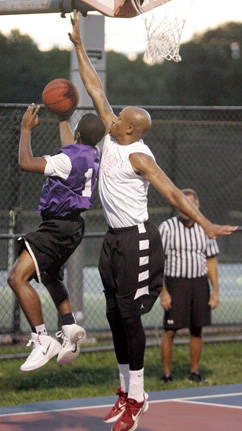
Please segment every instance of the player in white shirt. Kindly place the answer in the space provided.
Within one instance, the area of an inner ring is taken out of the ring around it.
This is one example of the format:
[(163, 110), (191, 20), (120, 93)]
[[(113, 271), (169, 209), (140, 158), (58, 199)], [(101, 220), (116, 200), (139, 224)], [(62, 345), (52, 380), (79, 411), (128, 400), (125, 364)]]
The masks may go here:
[(111, 328), (120, 376), (120, 386), (117, 393), (119, 397), (116, 404), (104, 419), (107, 423), (115, 422), (111, 431), (129, 431), (137, 429), (139, 417), (148, 409), (147, 396), (144, 392), (144, 368), (145, 336), (140, 315), (149, 312), (161, 290), (163, 273), (162, 246), (158, 229), (148, 220), (147, 203), (148, 186), (150, 182), (169, 202), (202, 226), (209, 237), (214, 238), (218, 235), (230, 235), (237, 227), (215, 225), (202, 215), (195, 205), (174, 185), (156, 163), (153, 155), (141, 139), (151, 126), (151, 118), (146, 110), (135, 107), (125, 107), (116, 118), (106, 97), (102, 84), (87, 55), (81, 41), (79, 31), (79, 14), (75, 11), (72, 20), (72, 31), (69, 35), (70, 39), (75, 45), (81, 77), (88, 93), (92, 99), (96, 110), (106, 127), (106, 136), (104, 144), (99, 177), (99, 192), (109, 229), (104, 239), (100, 257), (99, 268), (103, 283), (107, 304), (107, 317)]

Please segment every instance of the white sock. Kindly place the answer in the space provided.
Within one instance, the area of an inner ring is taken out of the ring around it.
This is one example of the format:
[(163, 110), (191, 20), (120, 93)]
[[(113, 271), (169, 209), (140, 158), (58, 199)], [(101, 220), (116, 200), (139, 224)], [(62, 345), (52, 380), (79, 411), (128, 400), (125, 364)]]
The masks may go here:
[(140, 403), (144, 400), (144, 367), (140, 370), (134, 371), (130, 371), (129, 373), (130, 381), (129, 385), (128, 398), (136, 399), (135, 400)]
[(38, 335), (48, 335), (47, 332), (47, 328), (46, 330), (45, 324), (40, 324), (42, 325), (35, 326), (36, 331)]
[(129, 387), (129, 364), (118, 364), (119, 370), (120, 383), (121, 389), (123, 392), (128, 393)]

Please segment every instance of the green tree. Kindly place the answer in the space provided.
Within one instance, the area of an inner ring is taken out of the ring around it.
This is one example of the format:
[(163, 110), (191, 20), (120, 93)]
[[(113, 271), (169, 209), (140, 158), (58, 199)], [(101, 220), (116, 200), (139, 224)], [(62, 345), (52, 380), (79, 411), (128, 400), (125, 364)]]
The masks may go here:
[(19, 103), (29, 103), (33, 102), (40, 103), (42, 91), (44, 87), (49, 81), (58, 77), (69, 78), (69, 73), (70, 55), (69, 51), (62, 51), (56, 48), (48, 52), (41, 52), (31, 38), (26, 35), (21, 35), (18, 30), (13, 30), (8, 38), (0, 34), (0, 55), (1, 59), (0, 68), (0, 79), (1, 85), (0, 102)]
[(130, 61), (123, 55), (112, 52), (108, 53), (107, 72), (107, 88), (109, 98), (112, 104), (167, 105), (242, 105), (242, 94), (240, 90), (242, 79), (242, 51), (240, 55), (240, 47), (242, 47), (242, 25), (238, 23), (229, 23), (200, 35), (195, 35), (191, 41), (181, 45), (180, 50), (182, 61), (178, 63), (164, 60), (161, 64), (149, 66), (143, 62), (141, 54), (135, 61)]
[[(143, 55), (138, 55), (135, 61), (131, 61), (124, 55), (112, 51), (107, 53), (107, 94), (111, 104), (122, 105), (242, 105), (242, 94), (241, 90), (242, 74), (242, 24), (231, 22), (200, 35), (195, 35), (191, 41), (182, 45), (180, 50), (182, 61), (178, 63), (165, 60), (161, 63), (150, 66), (143, 61)], [(0, 79), (1, 85), (0, 102), (24, 103), (41, 102), (41, 94), (44, 87), (50, 80), (60, 77), (69, 79), (70, 61), (70, 52), (66, 50), (60, 50), (56, 48), (46, 52), (41, 52), (29, 36), (22, 35), (15, 29), (8, 38), (0, 34)]]

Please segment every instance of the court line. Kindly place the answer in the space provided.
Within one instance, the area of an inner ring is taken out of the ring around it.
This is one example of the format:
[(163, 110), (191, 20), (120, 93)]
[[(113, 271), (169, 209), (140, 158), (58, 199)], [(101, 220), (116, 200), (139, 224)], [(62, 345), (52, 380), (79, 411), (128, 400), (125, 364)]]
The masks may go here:
[[(223, 407), (228, 407), (233, 408), (242, 409), (242, 407), (238, 406), (232, 406), (224, 404), (209, 403), (196, 401), (191, 400), (197, 400), (202, 399), (228, 397), (234, 396), (238, 396), (242, 395), (242, 391), (238, 393), (222, 394), (212, 395), (208, 395), (179, 398), (174, 398), (157, 400), (153, 400), (149, 401), (150, 404), (170, 402), (178, 402), (182, 403), (183, 402), (195, 404), (200, 404)], [(0, 417), (15, 416), (26, 415), (39, 414), (43, 413), (45, 414), (64, 411), (86, 410), (96, 408), (102, 409), (108, 407), (112, 407), (113, 403), (111, 404), (107, 404), (91, 406), (84, 406), (69, 408), (59, 408), (57, 409), (29, 411), (12, 413), (0, 414)]]
[(242, 410), (242, 407), (240, 406), (229, 405), (225, 404), (221, 404), (205, 402), (200, 402), (185, 400), (181, 400), (177, 399), (175, 400), (171, 400), (178, 403), (183, 403), (197, 405), (203, 405), (217, 407), (227, 408), (240, 409)]
[(216, 398), (236, 396), (242, 396), (242, 392), (237, 392), (239, 393), (230, 393), (216, 394), (210, 395), (196, 396), (186, 397), (182, 397), (176, 398), (178, 397), (168, 399), (156, 400), (149, 401), (149, 403), (157, 403), (169, 401), (183, 401), (196, 400), (203, 399)]
[(242, 392), (237, 392), (233, 393), (225, 393), (221, 394), (205, 395), (200, 396), (186, 397), (176, 398), (174, 399), (190, 400), (195, 399), (212, 398), (228, 397), (233, 396), (238, 396), (242, 395)]
[(0, 414), (0, 417), (9, 416), (28, 415), (45, 413), (43, 414), (46, 414), (55, 412), (66, 411), (85, 410), (92, 409), (96, 408), (94, 409), (109, 407), (113, 406), (113, 404), (104, 404), (106, 405), (84, 406), (69, 408), (61, 408), (50, 410), (45, 410), (29, 411), (13, 413)]

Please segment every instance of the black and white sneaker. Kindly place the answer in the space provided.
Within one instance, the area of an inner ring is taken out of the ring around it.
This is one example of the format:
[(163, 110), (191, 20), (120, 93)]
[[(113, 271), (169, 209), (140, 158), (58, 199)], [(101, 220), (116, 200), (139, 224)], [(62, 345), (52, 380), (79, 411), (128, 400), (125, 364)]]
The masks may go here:
[(195, 372), (191, 372), (189, 376), (189, 380), (192, 381), (197, 382), (195, 383), (200, 383), (202, 382), (202, 378), (199, 372), (199, 371)]
[(169, 374), (164, 374), (161, 378), (160, 383), (163, 384), (171, 382), (173, 380), (171, 375)]

